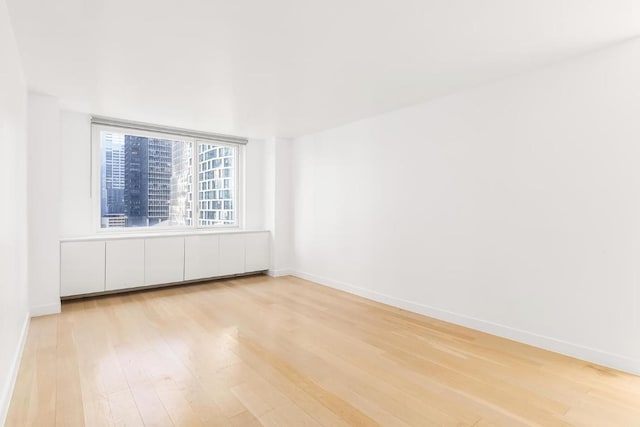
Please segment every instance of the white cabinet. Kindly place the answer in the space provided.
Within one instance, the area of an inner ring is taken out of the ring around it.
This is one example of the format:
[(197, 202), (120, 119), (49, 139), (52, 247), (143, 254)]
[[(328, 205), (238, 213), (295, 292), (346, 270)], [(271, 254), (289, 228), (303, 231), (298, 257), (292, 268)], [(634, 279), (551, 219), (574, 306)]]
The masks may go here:
[(193, 235), (185, 237), (185, 257), (184, 280), (194, 280), (212, 277), (219, 275), (219, 266), (220, 262), (219, 253), (219, 235)]
[(62, 241), (61, 246), (61, 293), (63, 297), (87, 294), (204, 279), (268, 270), (270, 258), (269, 251), (270, 245), (269, 232), (226, 231), (217, 233), (181, 234), (159, 236), (105, 237)]
[(180, 282), (184, 280), (184, 237), (164, 237), (162, 238), (153, 238), (145, 239), (145, 244), (144, 255), (145, 259), (144, 263), (145, 267), (145, 285), (151, 285)]
[(269, 254), (269, 233), (265, 232), (259, 233), (248, 233), (244, 235), (245, 239), (245, 272), (252, 272), (266, 270), (269, 268), (270, 257)]
[(218, 273), (219, 276), (224, 276), (236, 274), (240, 274), (245, 272), (245, 236), (242, 234), (221, 234), (219, 237), (219, 255), (220, 263)]
[(60, 292), (62, 297), (66, 296), (86, 294), (98, 292), (103, 292), (105, 289), (105, 241), (82, 241), (80, 242), (63, 242), (61, 245), (61, 264), (60, 279), (61, 287)]
[(111, 240), (106, 241), (106, 290), (115, 290), (143, 286), (145, 282), (145, 239), (133, 239)]

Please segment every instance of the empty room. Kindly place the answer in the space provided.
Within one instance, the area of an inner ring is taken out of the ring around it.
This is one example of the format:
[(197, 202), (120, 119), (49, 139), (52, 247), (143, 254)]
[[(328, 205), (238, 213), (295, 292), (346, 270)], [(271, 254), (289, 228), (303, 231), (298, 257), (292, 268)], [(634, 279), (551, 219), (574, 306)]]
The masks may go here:
[(0, 427), (143, 426), (559, 426), (640, 427), (640, 2), (633, 0), (375, 0), (371, 1), (215, 0), (0, 0), (0, 302)]

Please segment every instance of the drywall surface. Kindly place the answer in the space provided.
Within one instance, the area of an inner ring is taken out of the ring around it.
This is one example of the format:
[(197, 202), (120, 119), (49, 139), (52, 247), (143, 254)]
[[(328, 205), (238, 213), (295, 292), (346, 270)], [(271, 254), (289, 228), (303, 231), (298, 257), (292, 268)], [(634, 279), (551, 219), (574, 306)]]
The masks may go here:
[(29, 295), (30, 311), (32, 316), (51, 314), (60, 312), (60, 290), (59, 231), (60, 169), (61, 165), (60, 150), (60, 111), (57, 98), (29, 92), (28, 101), (28, 187), (29, 271)]
[(273, 276), (281, 276), (289, 274), (291, 269), (291, 225), (292, 221), (291, 188), (291, 161), (290, 157), (292, 140), (288, 138), (270, 138), (265, 141), (265, 154), (264, 158), (265, 178), (264, 185), (265, 201), (265, 219), (267, 228), (271, 231), (271, 260), (269, 274)]
[(91, 133), (90, 116), (86, 114), (61, 110), (60, 115), (60, 168), (59, 231), (60, 237), (71, 237), (93, 235), (96, 231), (97, 220), (92, 219), (92, 191), (91, 170), (92, 166), (91, 151)]
[(265, 214), (265, 206), (267, 199), (270, 195), (264, 192), (265, 170), (265, 139), (250, 139), (244, 150), (244, 172), (243, 193), (241, 197), (243, 201), (243, 222), (245, 227), (252, 229), (263, 229), (268, 228), (266, 223)]
[(0, 296), (0, 375), (0, 425), (4, 424), (18, 368), (28, 324), (27, 220), (27, 171), (26, 167), (27, 145), (27, 93), (20, 60), (4, 0), (0, 0), (0, 57), (2, 61), (0, 68), (0, 148), (2, 163), (0, 170), (0, 192), (2, 196), (2, 209), (0, 209)]
[(392, 304), (599, 363), (640, 373), (639, 289), (640, 285), (640, 138), (640, 42), (634, 41), (541, 69), (536, 72), (410, 108), (403, 109), (296, 139), (292, 145), (293, 265), (297, 275)]

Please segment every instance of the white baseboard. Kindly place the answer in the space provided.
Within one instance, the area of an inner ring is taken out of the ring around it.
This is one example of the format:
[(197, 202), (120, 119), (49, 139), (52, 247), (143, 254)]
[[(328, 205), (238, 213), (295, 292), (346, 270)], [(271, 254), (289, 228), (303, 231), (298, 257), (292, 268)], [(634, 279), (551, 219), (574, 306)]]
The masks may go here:
[(562, 354), (593, 363), (631, 373), (640, 376), (640, 360), (631, 358), (621, 355), (600, 350), (515, 328), (441, 309), (391, 296), (342, 282), (312, 274), (290, 270), (290, 275), (360, 296), (369, 299), (417, 313), (494, 335)]
[(19, 342), (14, 355), (7, 380), (2, 386), (0, 397), (0, 427), (5, 424), (19, 369), (28, 333), (30, 321), (30, 315), (27, 313), (20, 335)]
[(61, 304), (59, 301), (58, 303), (50, 304), (35, 306), (30, 308), (30, 313), (31, 317), (35, 317), (53, 314), (57, 314), (61, 312)]
[(272, 277), (280, 277), (290, 275), (294, 275), (294, 271), (291, 269), (284, 268), (286, 269), (283, 269), (275, 270), (269, 269), (267, 272), (268, 275)]

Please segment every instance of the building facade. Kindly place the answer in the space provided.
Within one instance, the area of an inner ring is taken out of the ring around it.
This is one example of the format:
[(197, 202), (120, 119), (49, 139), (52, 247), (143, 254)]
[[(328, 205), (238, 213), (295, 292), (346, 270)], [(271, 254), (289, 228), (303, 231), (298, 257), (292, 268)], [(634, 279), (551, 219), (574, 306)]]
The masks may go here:
[(193, 147), (191, 142), (175, 142), (173, 145), (173, 172), (171, 178), (170, 217), (170, 224), (173, 226), (191, 226), (193, 223), (193, 157)]
[(102, 216), (117, 214), (123, 214), (125, 209), (124, 200), (124, 135), (120, 134), (104, 133), (101, 140), (103, 150), (102, 163), (102, 199), (101, 212)]
[(158, 225), (169, 220), (171, 193), (172, 159), (172, 141), (129, 135), (125, 135), (124, 152), (124, 195), (125, 213), (127, 217), (127, 226), (149, 226)]
[(224, 146), (217, 146), (209, 144), (200, 144), (198, 150), (198, 169), (200, 186), (199, 191), (199, 225), (205, 226), (212, 225), (234, 225), (236, 221), (235, 208), (233, 198), (235, 190), (234, 186), (236, 165), (234, 164), (236, 157), (235, 148)]

